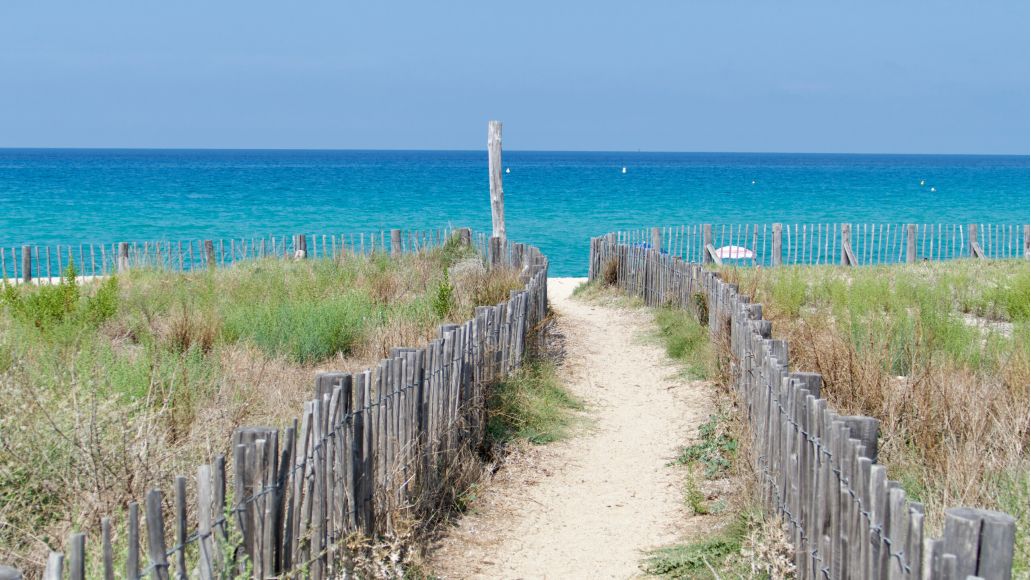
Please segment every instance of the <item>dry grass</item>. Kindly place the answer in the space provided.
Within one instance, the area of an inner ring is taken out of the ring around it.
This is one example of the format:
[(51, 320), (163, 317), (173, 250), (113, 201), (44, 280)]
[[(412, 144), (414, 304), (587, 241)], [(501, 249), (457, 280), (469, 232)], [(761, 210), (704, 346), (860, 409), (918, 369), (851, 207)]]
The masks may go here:
[[(1028, 527), (1029, 372), (1028, 367), (1028, 267), (1026, 262), (953, 262), (850, 270), (830, 267), (763, 270), (726, 270), (727, 277), (764, 306), (764, 315), (773, 322), (774, 336), (789, 341), (791, 369), (821, 372), (825, 382), (824, 394), (840, 413), (872, 415), (881, 421), (880, 460), (913, 498), (927, 504), (928, 533), (940, 533), (944, 507), (966, 505), (1006, 511), (1018, 517), (1017, 570), (1026, 570)], [(972, 325), (970, 319), (993, 322)]]
[[(102, 287), (98, 282), (81, 286), (81, 295), (35, 288), (5, 289), (0, 307), (0, 561), (32, 574), (39, 572), (50, 549), (60, 549), (71, 530), (83, 530), (99, 538), (99, 517), (110, 514), (118, 521), (129, 501), (142, 501), (146, 489), (168, 485), (174, 475), (188, 475), (216, 454), (228, 452), (230, 432), (243, 425), (287, 426), (312, 394), (314, 376), (321, 371), (354, 371), (365, 368), (396, 346), (422, 345), (443, 321), (466, 319), (481, 299), (505, 295), (519, 282), (517, 273), (502, 270), (448, 282), (444, 272), (470, 255), (454, 247), (394, 259), (349, 257), (341, 261), (259, 261), (224, 270), (186, 275), (136, 271), (107, 285), (114, 288), (114, 301), (97, 299)], [(445, 283), (460, 297), (442, 317), (431, 306)]]

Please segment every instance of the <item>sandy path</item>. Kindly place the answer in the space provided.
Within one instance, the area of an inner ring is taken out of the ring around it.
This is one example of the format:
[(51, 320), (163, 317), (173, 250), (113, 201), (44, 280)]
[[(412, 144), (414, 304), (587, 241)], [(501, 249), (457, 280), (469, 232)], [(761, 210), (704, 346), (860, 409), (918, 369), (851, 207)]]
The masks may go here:
[(704, 384), (680, 380), (660, 346), (642, 338), (652, 327), (651, 315), (644, 309), (630, 310), (572, 300), (571, 294), (581, 279), (549, 279), (549, 295), (558, 317), (558, 328), (566, 337), (566, 359), (561, 372), (569, 388), (587, 403), (587, 426), (576, 436), (550, 445), (530, 448), (510, 459), (474, 506), (430, 553), (429, 569), (442, 578), (625, 578), (637, 576), (643, 551), (680, 540), (690, 519), (683, 497), (681, 472), (668, 466), (679, 446), (696, 433), (710, 406), (709, 391)]

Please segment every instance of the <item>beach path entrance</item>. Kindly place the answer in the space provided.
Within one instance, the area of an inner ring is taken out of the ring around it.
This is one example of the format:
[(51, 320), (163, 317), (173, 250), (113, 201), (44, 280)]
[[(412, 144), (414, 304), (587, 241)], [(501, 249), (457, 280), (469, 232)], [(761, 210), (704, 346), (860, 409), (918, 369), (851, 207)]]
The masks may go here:
[(700, 521), (684, 503), (684, 471), (672, 465), (680, 447), (692, 440), (711, 409), (712, 388), (705, 382), (687, 380), (651, 335), (655, 327), (651, 310), (575, 299), (571, 295), (582, 279), (549, 279), (549, 296), (557, 316), (557, 333), (564, 335), (565, 355), (559, 371), (566, 386), (585, 403), (582, 423), (569, 438), (547, 445), (526, 447), (511, 455), (471, 504), (472, 508), (430, 551), (429, 571), (442, 578), (627, 578), (641, 575), (640, 563), (648, 550), (682, 540)]

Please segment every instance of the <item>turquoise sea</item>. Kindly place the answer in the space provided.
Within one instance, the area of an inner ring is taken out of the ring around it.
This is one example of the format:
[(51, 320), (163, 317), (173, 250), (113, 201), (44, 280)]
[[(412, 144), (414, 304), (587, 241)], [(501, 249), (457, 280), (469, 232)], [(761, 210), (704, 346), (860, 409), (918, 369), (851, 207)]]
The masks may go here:
[[(271, 234), (372, 232), (387, 228), (434, 229), (448, 224), (490, 230), (486, 151), (128, 150), (0, 149), (0, 247), (154, 240), (247, 238)], [(1029, 156), (992, 156), (553, 152), (506, 151), (504, 155), (506, 211), (509, 238), (538, 245), (551, 259), (553, 275), (586, 275), (589, 237), (620, 229), (707, 222), (715, 224), (853, 222), (1026, 224), (1029, 219)]]

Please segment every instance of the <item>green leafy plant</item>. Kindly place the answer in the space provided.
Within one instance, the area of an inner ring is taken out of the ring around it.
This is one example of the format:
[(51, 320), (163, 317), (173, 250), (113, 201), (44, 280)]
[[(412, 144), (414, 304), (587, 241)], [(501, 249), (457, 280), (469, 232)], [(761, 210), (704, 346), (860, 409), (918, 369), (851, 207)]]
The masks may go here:
[(432, 303), (433, 311), (439, 319), (445, 319), (449, 316), (455, 305), (454, 288), (451, 283), (446, 269), (444, 275), (437, 287)]
[(731, 435), (727, 428), (727, 418), (722, 415), (712, 414), (708, 421), (699, 427), (699, 442), (688, 446), (682, 447), (677, 462), (681, 464), (691, 464), (696, 463), (702, 465), (706, 478), (713, 479), (725, 473), (731, 466), (738, 447), (738, 442)]

